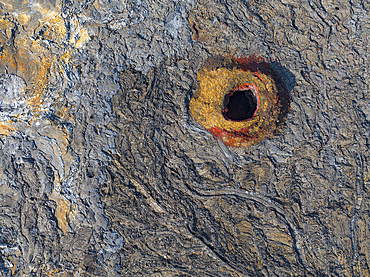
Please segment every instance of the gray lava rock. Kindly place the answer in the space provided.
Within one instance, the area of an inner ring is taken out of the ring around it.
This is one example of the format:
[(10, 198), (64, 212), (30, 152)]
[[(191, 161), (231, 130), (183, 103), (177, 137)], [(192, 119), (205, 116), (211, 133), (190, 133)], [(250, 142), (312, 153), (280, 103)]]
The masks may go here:
[[(89, 39), (83, 46), (71, 49), (70, 63), (57, 63), (50, 70), (44, 108), (22, 122), (16, 115), (27, 112), (29, 88), (23, 79), (15, 73), (0, 72), (0, 119), (3, 125), (10, 120), (13, 125), (0, 139), (0, 276), (369, 276), (370, 251), (369, 212), (370, 159), (369, 146), (370, 111), (369, 74), (369, 5), (363, 1), (301, 1), (279, 0), (220, 1), (216, 0), (176, 1), (169, 0), (143, 1), (70, 0), (61, 2), (58, 13), (63, 19), (66, 39), (59, 43), (46, 37), (41, 44), (47, 49), (69, 47), (77, 25), (88, 32)], [(258, 55), (269, 61), (291, 95), (290, 110), (276, 136), (246, 148), (229, 148), (216, 139), (190, 117), (188, 103), (197, 86), (197, 72), (208, 57), (218, 54), (240, 56)], [(37, 7), (58, 7), (57, 1), (29, 1), (29, 13)], [(0, 45), (10, 47), (13, 33), (4, 29), (0, 39)], [(11, 23), (21, 28), (20, 18)], [(0, 4), (0, 9), (6, 10), (5, 4)], [(31, 40), (39, 43), (40, 37)]]

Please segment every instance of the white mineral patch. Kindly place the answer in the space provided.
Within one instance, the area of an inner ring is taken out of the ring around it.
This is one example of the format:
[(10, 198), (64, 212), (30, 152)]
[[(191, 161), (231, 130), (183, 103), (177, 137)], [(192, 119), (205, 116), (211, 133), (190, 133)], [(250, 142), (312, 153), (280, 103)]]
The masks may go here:
[(0, 77), (0, 120), (3, 121), (9, 120), (12, 117), (19, 115), (25, 111), (25, 103), (26, 101), (24, 91), (25, 93), (26, 83), (21, 77), (11, 74)]

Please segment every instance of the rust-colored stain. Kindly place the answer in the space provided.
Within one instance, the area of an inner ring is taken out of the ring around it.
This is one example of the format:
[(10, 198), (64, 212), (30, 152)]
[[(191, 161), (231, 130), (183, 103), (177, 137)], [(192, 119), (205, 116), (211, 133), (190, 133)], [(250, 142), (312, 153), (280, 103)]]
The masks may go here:
[[(22, 1), (4, 0), (0, 20), (0, 70), (3, 75), (15, 75), (23, 79), (26, 85), (24, 89), (19, 91), (20, 97), (26, 103), (27, 109), (12, 113), (9, 120), (0, 119), (0, 135), (9, 135), (19, 127), (18, 123), (23, 122), (32, 125), (46, 109), (45, 102), (50, 101), (47, 94), (50, 75), (65, 74), (64, 70), (70, 63), (70, 57), (74, 50), (83, 46), (85, 42), (90, 39), (86, 29), (79, 25), (77, 18), (70, 20), (69, 33), (68, 37), (65, 21), (60, 14), (60, 0), (53, 3), (39, 0), (31, 1)], [(57, 205), (55, 212), (59, 228), (65, 235), (69, 230), (69, 222), (74, 216), (75, 210), (73, 206), (60, 192), (60, 185), (62, 181), (57, 174), (51, 198)], [(64, 168), (64, 176), (68, 175), (72, 158), (68, 151), (69, 135), (68, 131), (51, 124), (48, 128), (44, 127), (38, 131), (44, 135), (57, 140), (63, 156)], [(68, 117), (68, 108), (60, 107), (54, 103), (48, 103), (56, 106), (56, 112), (59, 116)], [(54, 99), (58, 99), (59, 95), (54, 95)], [(54, 149), (55, 154), (59, 151)]]
[(4, 124), (0, 122), (0, 135), (9, 135), (10, 131), (11, 132), (15, 130), (10, 126), (6, 124)]
[[(199, 71), (197, 75), (199, 84), (196, 92), (193, 96), (190, 102), (190, 113), (194, 120), (204, 127), (213, 134), (216, 139), (222, 140), (225, 145), (233, 147), (240, 147), (247, 146), (262, 141), (264, 138), (271, 137), (282, 119), (282, 112), (286, 109), (287, 101), (278, 90), (276, 83), (276, 77), (270, 66), (262, 59), (257, 57), (239, 58), (232, 57), (214, 56), (206, 61), (204, 65)], [(252, 116), (239, 120), (231, 120), (225, 116), (225, 96), (232, 95), (236, 91), (242, 91), (247, 90), (253, 91), (256, 103), (256, 106)]]
[(45, 39), (56, 43), (61, 43), (66, 31), (62, 18), (55, 13), (49, 10), (44, 10), (41, 5), (35, 6), (40, 15), (38, 19), (40, 26), (28, 34), (27, 25), (31, 24), (32, 16), (27, 14), (15, 15), (8, 14), (4, 15), (0, 18), (0, 28), (2, 32), (1, 42), (2, 48), (0, 59), (0, 68), (4, 70), (9, 74), (14, 74), (24, 79), (27, 85), (25, 93), (29, 103), (35, 111), (39, 109), (42, 101), (50, 69), (52, 65), (57, 59), (57, 55), (45, 46)]
[(70, 206), (70, 202), (67, 200), (59, 196), (55, 196), (55, 198), (54, 195), (50, 198), (55, 201), (56, 201), (57, 205), (57, 207), (55, 213), (56, 218), (57, 216), (58, 222), (58, 226), (63, 232), (65, 234), (69, 231), (68, 220), (69, 213), (71, 212)]
[(203, 43), (207, 42), (208, 38), (208, 37), (206, 33), (202, 28), (202, 27), (197, 24), (191, 17), (188, 18), (190, 26), (190, 27), (192, 31), (193, 35), (192, 34), (192, 39), (197, 41)]
[(218, 20), (218, 15), (216, 11), (211, 7), (207, 5), (210, 4), (203, 1), (197, 1), (196, 7), (189, 12), (189, 18), (188, 16), (189, 25), (192, 31), (192, 39), (201, 43), (205, 45), (217, 45), (217, 39), (220, 38), (222, 31), (225, 27), (223, 23)]
[[(26, 102), (28, 109), (12, 117), (14, 122), (24, 120), (28, 122), (45, 111), (44, 106), (47, 97), (46, 93), (50, 74), (52, 70), (56, 74), (63, 74), (65, 66), (62, 66), (69, 63), (69, 58), (74, 49), (82, 46), (89, 38), (87, 31), (83, 27), (79, 26), (77, 20), (72, 24), (77, 31), (69, 30), (72, 33), (67, 37), (67, 28), (64, 20), (60, 14), (60, 4), (57, 0), (55, 4), (42, 1), (16, 1), (4, 0), (3, 13), (0, 17), (0, 71), (7, 74), (13, 74), (22, 78), (25, 82), (26, 86), (21, 96)], [(0, 128), (2, 136), (10, 133), (3, 128)], [(2, 122), (3, 125), (8, 125), (10, 130), (10, 123)]]
[(10, 268), (12, 276), (15, 274), (17, 267), (19, 263), (18, 260), (17, 261), (14, 257), (10, 256), (9, 258), (12, 263), (12, 267), (11, 265)]

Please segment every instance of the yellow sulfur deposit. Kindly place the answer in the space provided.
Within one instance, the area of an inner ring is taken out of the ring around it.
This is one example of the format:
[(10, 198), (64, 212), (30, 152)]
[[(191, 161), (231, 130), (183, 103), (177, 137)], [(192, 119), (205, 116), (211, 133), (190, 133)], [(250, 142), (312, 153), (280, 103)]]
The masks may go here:
[[(276, 86), (274, 78), (269, 74), (265, 63), (261, 66), (261, 70), (255, 70), (257, 61), (252, 58), (253, 65), (250, 70), (245, 59), (240, 62), (234, 59), (217, 56), (209, 59), (199, 71), (197, 75), (199, 85), (197, 90), (190, 101), (190, 114), (194, 120), (212, 133), (217, 139), (221, 139), (227, 146), (240, 147), (250, 145), (272, 135), (279, 120), (280, 110), (279, 93)], [(253, 116), (245, 120), (236, 121), (225, 118), (223, 111), (225, 108), (225, 96), (235, 89), (242, 86), (254, 88), (258, 102), (258, 108)]]
[(78, 31), (71, 33), (69, 41), (66, 41), (67, 28), (64, 20), (60, 14), (60, 4), (58, 0), (54, 3), (42, 1), (34, 1), (6, 0), (2, 2), (2, 14), (0, 14), (0, 76), (6, 77), (12, 75), (23, 79), (27, 86), (21, 91), (15, 91), (19, 96), (18, 100), (22, 100), (22, 107), (27, 107), (27, 109), (20, 109), (16, 115), (16, 109), (13, 108), (11, 116), (5, 112), (0, 117), (0, 122), (13, 130), (17, 129), (12, 122), (25, 120), (29, 122), (33, 117), (38, 115), (45, 110), (44, 103), (50, 74), (52, 69), (58, 71), (55, 73), (63, 74), (63, 63), (69, 62), (60, 57), (69, 56), (75, 47), (82, 47), (84, 43), (90, 39), (84, 27), (79, 26), (77, 21), (74, 22), (76, 26), (72, 27)]

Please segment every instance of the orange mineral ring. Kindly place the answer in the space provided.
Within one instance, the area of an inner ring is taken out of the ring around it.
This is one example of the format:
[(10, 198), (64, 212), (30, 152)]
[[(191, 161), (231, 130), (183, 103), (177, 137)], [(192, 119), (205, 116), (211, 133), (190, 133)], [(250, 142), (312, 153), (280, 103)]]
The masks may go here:
[(278, 77), (273, 71), (268, 63), (264, 62), (263, 59), (254, 57), (242, 58), (238, 58), (219, 56), (215, 56), (208, 59), (203, 66), (198, 72), (197, 76), (198, 82), (197, 89), (190, 101), (190, 114), (193, 119), (213, 134), (215, 138), (223, 141), (225, 145), (233, 147), (241, 147), (250, 145), (259, 142), (265, 138), (271, 137), (284, 118), (289, 106), (289, 98), (288, 93)]

